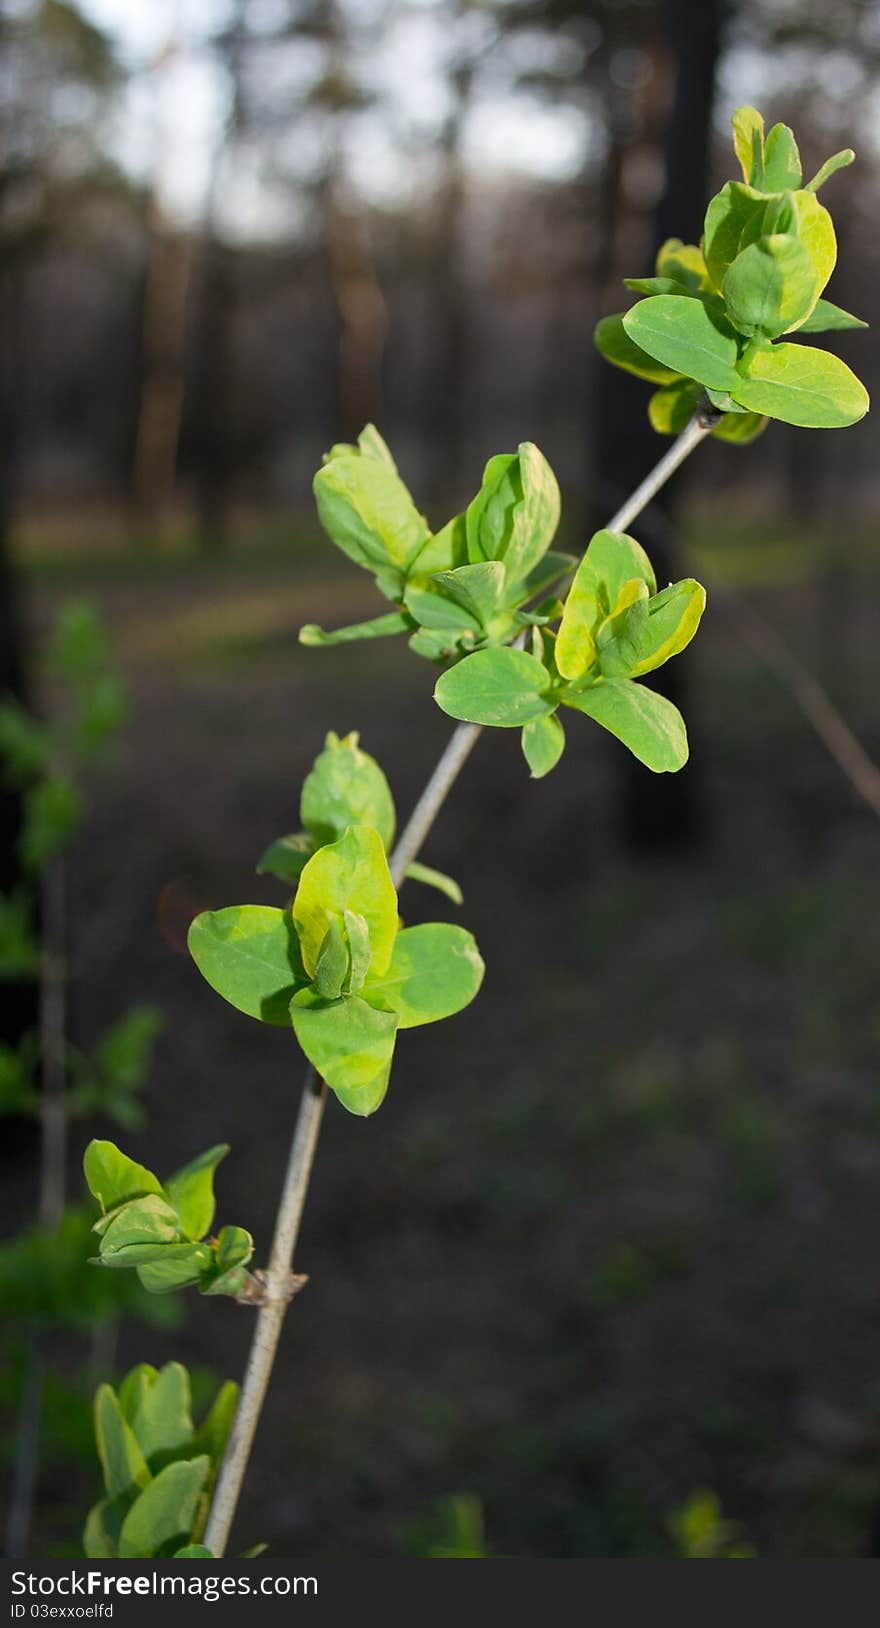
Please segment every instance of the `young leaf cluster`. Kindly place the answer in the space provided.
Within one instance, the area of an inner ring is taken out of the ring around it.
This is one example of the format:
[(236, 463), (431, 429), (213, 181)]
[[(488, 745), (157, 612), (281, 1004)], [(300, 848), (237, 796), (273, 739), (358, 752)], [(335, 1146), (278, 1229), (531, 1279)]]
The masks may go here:
[[(305, 865), (320, 846), (340, 839), (350, 823), (371, 825), (377, 830), (388, 853), (392, 850), (396, 828), (396, 810), (388, 781), (376, 760), (360, 748), (356, 731), (342, 738), (332, 731), (326, 737), (325, 746), (303, 784), (300, 803), (301, 830), (283, 836), (270, 843), (257, 864), (257, 874), (271, 874), (294, 888)], [(455, 880), (425, 865), (415, 863), (407, 869), (407, 877), (436, 888), (457, 904), (462, 904), (462, 892)]]
[(314, 480), (319, 517), (330, 538), (356, 563), (372, 573), (379, 591), (397, 606), (395, 612), (327, 634), (314, 624), (303, 627), (299, 639), (306, 645), (324, 645), (401, 633), (409, 634), (410, 648), (423, 657), (442, 662), (481, 648), (502, 645), (546, 614), (542, 604), (529, 611), (572, 567), (571, 557), (549, 550), (561, 516), (559, 490), (553, 471), (536, 446), (524, 442), (516, 453), (494, 456), (486, 466), (480, 490), (466, 510), (432, 534), (400, 478), (390, 452), (376, 429), (368, 424), (354, 446), (334, 445)]
[[(301, 811), (307, 832), (273, 845), (259, 865), (297, 883), (295, 895), (287, 909), (243, 904), (199, 915), (188, 934), (191, 954), (206, 981), (235, 1008), (258, 1020), (293, 1029), (303, 1051), (346, 1109), (359, 1116), (373, 1113), (385, 1097), (398, 1031), (448, 1017), (467, 1006), (480, 988), (484, 966), (471, 933), (453, 924), (437, 922), (402, 929), (386, 851), (394, 830), (394, 806), (383, 773), (351, 735), (342, 741), (332, 734), (304, 786)], [(334, 840), (315, 846), (322, 836), (340, 831)]]
[(172, 1361), (160, 1370), (144, 1362), (129, 1372), (115, 1391), (108, 1383), (100, 1386), (93, 1401), (95, 1434), (106, 1494), (89, 1512), (82, 1537), (86, 1557), (105, 1560), (210, 1555), (201, 1544), (214, 1485), (235, 1414), (239, 1387), (231, 1382), (223, 1384), (199, 1429), (193, 1423), (189, 1373), (181, 1364)]
[(854, 161), (851, 148), (834, 155), (805, 186), (795, 137), (787, 125), (776, 124), (765, 137), (763, 117), (748, 105), (733, 115), (734, 145), (744, 179), (728, 182), (708, 205), (700, 247), (672, 239), (661, 246), (654, 277), (625, 280), (642, 299), (627, 312), (601, 320), (595, 332), (597, 347), (610, 362), (659, 386), (649, 405), (650, 422), (661, 433), (678, 434), (705, 397), (724, 415), (713, 433), (721, 439), (744, 444), (759, 434), (771, 417), (805, 428), (847, 427), (864, 416), (870, 402), (862, 384), (840, 359), (828, 351), (788, 340), (787, 336), (866, 327), (864, 322), (821, 297), (837, 261), (837, 244), (831, 216), (816, 196), (820, 186), (838, 169)]
[(638, 542), (630, 536), (605, 530), (595, 533), (574, 577), (556, 630), (546, 626), (533, 630), (531, 651), (507, 648), (476, 651), (440, 676), (434, 698), (449, 716), (477, 724), (522, 729), (522, 749), (535, 777), (541, 778), (557, 764), (566, 743), (557, 713), (561, 704), (587, 715), (623, 742), (653, 772), (676, 771), (688, 760), (686, 725), (672, 702), (637, 681), (683, 650), (696, 632), (705, 604), (705, 591), (698, 582), (687, 578), (659, 592), (650, 561)]
[(246, 1266), (253, 1253), (253, 1237), (241, 1227), (224, 1226), (217, 1236), (209, 1236), (215, 1209), (213, 1177), (216, 1166), (230, 1149), (225, 1145), (214, 1146), (161, 1183), (152, 1171), (130, 1159), (110, 1140), (91, 1140), (83, 1158), (86, 1182), (103, 1213), (92, 1229), (99, 1237), (99, 1254), (92, 1262), (108, 1268), (134, 1268), (144, 1289), (160, 1294), (193, 1284), (205, 1295), (243, 1296), (250, 1279)]

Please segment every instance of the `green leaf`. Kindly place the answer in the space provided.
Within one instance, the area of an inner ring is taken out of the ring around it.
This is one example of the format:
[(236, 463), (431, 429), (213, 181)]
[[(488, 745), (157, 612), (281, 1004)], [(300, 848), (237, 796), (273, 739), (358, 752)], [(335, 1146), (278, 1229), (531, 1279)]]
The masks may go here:
[(194, 1544), (183, 1547), (175, 1552), (174, 1558), (215, 1558), (211, 1550), (200, 1544)]
[(309, 989), (296, 996), (291, 1005), (291, 1018), (297, 1038), (305, 1054), (348, 1111), (363, 1116), (373, 1113), (386, 1094), (398, 1023), (396, 1013), (378, 1010), (359, 997), (345, 997), (330, 1003), (323, 1002)]
[(473, 611), (434, 586), (434, 578), (427, 582), (421, 581), (409, 584), (405, 591), (406, 604), (411, 617), (423, 629), (442, 632), (456, 640), (462, 633), (475, 635), (481, 632), (481, 623)]
[(399, 476), (382, 459), (343, 451), (326, 463), (314, 478), (314, 489), (321, 523), (333, 541), (358, 564), (374, 572), (390, 566), (404, 573), (429, 538), (428, 527)]
[(656, 590), (655, 576), (648, 556), (635, 538), (604, 529), (594, 534), (579, 566), (565, 603), (555, 649), (556, 666), (563, 677), (573, 680), (582, 677), (593, 664), (596, 654), (594, 634), (599, 623), (613, 611), (626, 585), (635, 579), (644, 583), (649, 594)]
[(683, 243), (682, 239), (670, 238), (664, 242), (657, 254), (656, 270), (660, 278), (665, 278), (685, 287), (693, 296), (710, 292), (712, 287), (702, 251), (698, 246)]
[(442, 675), (435, 686), (434, 697), (441, 709), (450, 716), (464, 721), (501, 727), (516, 727), (555, 710), (557, 702), (550, 692), (551, 679), (541, 663), (525, 652), (505, 647), (479, 650)]
[(77, 687), (92, 680), (110, 662), (110, 651), (105, 629), (98, 610), (89, 600), (70, 600), (60, 611), (54, 628), (48, 655), (49, 665), (58, 677)]
[(648, 405), (648, 415), (653, 428), (660, 434), (678, 435), (685, 429), (697, 408), (703, 394), (702, 387), (694, 381), (683, 381), (678, 384), (665, 387), (652, 395)]
[(179, 1362), (169, 1362), (150, 1380), (146, 1378), (140, 1386), (134, 1411), (130, 1419), (132, 1430), (145, 1459), (149, 1461), (157, 1454), (173, 1451), (189, 1443), (193, 1435), (189, 1373)]
[(806, 186), (805, 190), (815, 193), (832, 175), (842, 168), (846, 167), (853, 163), (856, 156), (853, 149), (848, 148), (838, 152), (824, 162), (815, 176)]
[(506, 586), (503, 601), (505, 607), (524, 604), (540, 595), (544, 595), (548, 589), (573, 571), (577, 562), (575, 556), (558, 551), (549, 551), (521, 582)]
[(295, 886), (306, 862), (315, 850), (315, 841), (308, 832), (298, 832), (283, 836), (269, 845), (262, 855), (256, 868), (258, 874), (271, 874), (283, 882)]
[(196, 1520), (201, 1493), (210, 1468), (210, 1460), (205, 1456), (169, 1463), (151, 1482), (135, 1501), (123, 1520), (119, 1538), (118, 1552), (120, 1558), (149, 1558), (190, 1536)]
[(129, 1158), (111, 1141), (93, 1139), (85, 1150), (83, 1166), (86, 1183), (105, 1214), (123, 1204), (150, 1194), (163, 1195), (163, 1188), (157, 1177), (149, 1170)]
[(116, 1559), (121, 1519), (117, 1508), (107, 1499), (97, 1502), (90, 1510), (87, 1517), (83, 1534), (83, 1550), (86, 1558), (105, 1559)]
[(668, 296), (656, 296), (642, 301), (625, 314), (623, 321), (628, 335), (647, 352), (665, 365), (706, 385), (719, 389), (732, 389), (736, 379), (737, 342), (733, 329), (721, 318), (713, 317), (701, 301)]
[(594, 342), (603, 357), (614, 365), (638, 377), (660, 385), (676, 382), (681, 376), (679, 371), (661, 364), (631, 338), (624, 324), (624, 315), (618, 314), (602, 318), (594, 330)]
[(507, 582), (511, 585), (525, 578), (547, 551), (557, 528), (560, 515), (559, 489), (552, 469), (534, 443), (522, 443), (516, 454), (495, 456), (486, 466), (480, 491), (467, 510), (466, 523), (469, 556), (473, 563), (504, 560)]
[(142, 1287), (152, 1294), (165, 1294), (199, 1283), (203, 1275), (211, 1266), (211, 1249), (206, 1243), (181, 1243), (168, 1245), (153, 1252), (151, 1259), (135, 1259), (121, 1258), (112, 1264), (127, 1266), (134, 1265)]
[(767, 417), (753, 412), (727, 412), (712, 433), (715, 438), (731, 444), (746, 445), (758, 437), (767, 427), (770, 421)]
[(449, 923), (429, 923), (401, 930), (396, 938), (392, 960), (382, 979), (369, 981), (363, 992), (366, 1000), (396, 1014), (399, 1028), (404, 1029), (440, 1020), (460, 1011), (474, 999), (481, 985), (485, 968), (473, 936), (463, 928)]
[(373, 457), (382, 463), (393, 472), (396, 472), (396, 465), (389, 448), (375, 425), (369, 423), (360, 431), (357, 444), (362, 455)]
[(769, 192), (782, 192), (799, 189), (802, 182), (802, 167), (798, 149), (793, 132), (788, 126), (780, 123), (772, 127), (767, 136), (765, 146), (763, 188)]
[(811, 192), (804, 190), (793, 194), (797, 217), (797, 235), (812, 264), (816, 281), (814, 303), (826, 286), (835, 267), (837, 256), (837, 244), (831, 215)]
[(557, 764), (564, 750), (565, 744), (564, 730), (556, 714), (530, 721), (522, 729), (522, 748), (533, 779), (540, 779), (547, 775)]
[(331, 916), (316, 963), (314, 981), (314, 987), (318, 995), (327, 1000), (337, 999), (341, 994), (350, 969), (348, 944), (342, 923), (338, 916)]
[(48, 769), (52, 758), (53, 746), (51, 732), (13, 697), (9, 696), (0, 703), (0, 758), (2, 762), (3, 778), (19, 786), (25, 785), (44, 774)]
[(612, 618), (606, 630), (600, 631), (597, 640), (601, 672), (608, 678), (637, 677), (654, 670), (685, 648), (695, 634), (706, 603), (705, 589), (693, 579), (684, 579), (647, 600), (643, 599), (633, 604), (622, 619), (623, 627), (617, 628)]
[(353, 642), (397, 635), (412, 630), (412, 619), (403, 612), (391, 612), (366, 621), (345, 626), (328, 632), (316, 624), (306, 624), (301, 627), (298, 635), (299, 643), (310, 648), (333, 646)]
[(762, 115), (753, 107), (745, 105), (735, 112), (732, 119), (734, 148), (742, 169), (744, 181), (754, 187), (762, 187), (764, 183), (764, 121)]
[(316, 760), (303, 785), (300, 807), (300, 819), (317, 846), (337, 841), (351, 825), (375, 826), (386, 849), (390, 850), (394, 840), (396, 817), (393, 799), (386, 777), (375, 759), (360, 748), (358, 734), (353, 732), (342, 738), (331, 732), (326, 737), (325, 748)]
[(670, 277), (655, 276), (646, 278), (623, 278), (624, 285), (630, 290), (643, 295), (674, 295), (680, 297), (695, 297), (693, 290), (686, 285)]
[(817, 296), (817, 280), (811, 258), (798, 238), (782, 233), (764, 237), (742, 250), (725, 273), (723, 289), (727, 311), (731, 320), (740, 332), (749, 337), (759, 334), (774, 338), (796, 326), (805, 319)]
[(120, 1407), (128, 1423), (132, 1424), (135, 1415), (145, 1395), (151, 1388), (158, 1376), (158, 1371), (152, 1364), (140, 1363), (130, 1370), (119, 1384), (117, 1393)]
[(210, 1148), (170, 1177), (165, 1184), (167, 1194), (179, 1216), (184, 1237), (194, 1242), (200, 1240), (208, 1233), (214, 1217), (215, 1205), (213, 1178), (216, 1167), (230, 1151), (228, 1144), (220, 1144)]
[(30, 978), (40, 970), (41, 950), (34, 929), (34, 911), (32, 898), (22, 889), (10, 894), (0, 893), (0, 980), (16, 981), (20, 978)]
[(130, 1010), (109, 1029), (104, 1032), (93, 1054), (94, 1065), (102, 1082), (120, 1091), (131, 1092), (145, 1083), (151, 1066), (155, 1042), (164, 1029), (164, 1017), (157, 1007), (149, 1006), (136, 1006)]
[(688, 747), (684, 722), (676, 707), (666, 698), (626, 678), (618, 681), (607, 680), (583, 690), (568, 689), (561, 696), (564, 702), (589, 716), (614, 735), (644, 764), (655, 773), (679, 770), (688, 759)]
[(809, 317), (799, 325), (798, 332), (801, 334), (817, 332), (857, 329), (866, 329), (870, 325), (827, 300), (820, 298), (816, 303)]
[(151, 1479), (149, 1468), (132, 1429), (124, 1417), (113, 1389), (107, 1384), (102, 1384), (97, 1390), (94, 1401), (94, 1424), (96, 1443), (108, 1499), (126, 1498), (148, 1485)]
[(349, 963), (346, 979), (343, 986), (345, 994), (357, 994), (361, 987), (369, 971), (372, 951), (368, 925), (364, 917), (356, 912), (346, 909), (343, 914), (344, 929), (348, 947)]
[(752, 186), (737, 182), (728, 182), (710, 202), (706, 212), (704, 230), (704, 251), (707, 268), (715, 288), (721, 290), (727, 270), (753, 235), (759, 235), (767, 205), (766, 195)]
[(102, 747), (127, 723), (129, 715), (128, 695), (122, 679), (114, 672), (107, 672), (97, 676), (81, 694), (75, 720), (75, 748), (82, 754), (89, 755)]
[(388, 965), (397, 928), (397, 899), (381, 837), (372, 826), (352, 824), (338, 841), (319, 849), (304, 868), (293, 904), (293, 917), (299, 935), (304, 965), (313, 977), (332, 915), (342, 916), (347, 908), (366, 920), (372, 952), (370, 966), (372, 972), (382, 973)]
[(735, 392), (736, 399), (748, 409), (802, 427), (845, 427), (861, 419), (869, 408), (869, 399), (865, 388), (844, 362), (830, 353), (797, 343), (781, 343), (755, 353), (748, 364), (748, 370), (740, 379)]
[(453, 903), (460, 906), (463, 902), (463, 895), (459, 884), (451, 877), (420, 862), (413, 861), (406, 869), (406, 877), (435, 889), (444, 895)]
[(430, 536), (410, 566), (410, 576), (422, 580), (436, 572), (453, 569), (465, 564), (468, 560), (466, 518), (464, 514), (458, 514), (437, 533)]
[(176, 1210), (162, 1197), (152, 1194), (121, 1206), (103, 1223), (97, 1223), (100, 1234), (100, 1264), (113, 1268), (134, 1266), (161, 1259), (168, 1246), (181, 1245), (185, 1253), (192, 1247), (181, 1239), (179, 1219)]
[(244, 1289), (248, 1276), (245, 1268), (253, 1253), (254, 1243), (251, 1234), (243, 1228), (232, 1226), (222, 1228), (217, 1238), (210, 1269), (203, 1273), (199, 1291), (208, 1296), (227, 1295), (237, 1298)]
[(298, 987), (307, 981), (291, 914), (274, 907), (243, 905), (197, 915), (190, 928), (187, 942), (191, 955), (206, 982), (235, 1008), (250, 1016), (278, 1026), (289, 1026), (289, 1002)]
[(196, 1433), (194, 1444), (198, 1452), (208, 1453), (212, 1466), (212, 1478), (220, 1466), (233, 1425), (238, 1404), (239, 1386), (228, 1380), (221, 1387), (210, 1410)]
[[(506, 570), (502, 561), (492, 560), (461, 566), (452, 571), (439, 573), (431, 579), (431, 588), (444, 595), (468, 614), (471, 626), (487, 630), (505, 600)], [(440, 625), (428, 622), (424, 625)]]
[(19, 852), (24, 869), (32, 873), (40, 871), (70, 844), (82, 821), (84, 808), (81, 794), (72, 782), (59, 775), (41, 781), (27, 791), (24, 800), (24, 822), (19, 842)]

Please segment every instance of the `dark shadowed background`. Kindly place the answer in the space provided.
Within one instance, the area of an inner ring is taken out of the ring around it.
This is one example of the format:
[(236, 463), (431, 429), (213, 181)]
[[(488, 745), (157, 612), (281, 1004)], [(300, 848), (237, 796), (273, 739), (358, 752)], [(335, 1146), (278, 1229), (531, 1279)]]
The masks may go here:
[[(830, 297), (871, 320), (880, 273), (880, 10), (857, 0), (482, 0), (3, 0), (0, 10), (0, 515), (4, 587), (0, 685), (51, 711), (41, 656), (54, 612), (73, 595), (100, 606), (132, 695), (132, 723), (92, 788), (92, 812), (68, 868), (72, 1040), (86, 1049), (112, 1014), (145, 999), (166, 1012), (142, 1130), (119, 1141), (163, 1173), (219, 1139), (234, 1148), (219, 1174), (219, 1219), (250, 1225), (264, 1260), (303, 1068), (292, 1038), (239, 1017), (204, 985), (185, 954), (186, 924), (196, 909), (282, 897), (253, 867), (270, 838), (296, 827), (299, 786), (328, 729), (355, 730), (385, 768), (404, 817), (449, 733), (431, 698), (433, 672), (399, 641), (307, 652), (296, 629), (379, 613), (372, 585), (318, 533), (309, 486), (323, 449), (375, 419), (435, 527), (475, 491), (487, 456), (534, 439), (557, 471), (565, 500), (562, 545), (576, 550), (664, 449), (645, 417), (648, 387), (599, 363), (590, 339), (596, 319), (629, 303), (622, 276), (645, 275), (664, 236), (698, 239), (706, 196), (734, 172), (729, 115), (744, 100), (795, 126), (808, 175), (834, 149), (853, 144), (859, 161), (827, 187), (842, 254)], [(803, 663), (870, 752), (880, 753), (876, 434), (869, 419), (845, 433), (772, 428), (752, 448), (707, 445), (636, 531), (669, 575), (698, 574), (710, 591), (707, 619), (674, 675), (692, 737), (691, 765), (658, 781), (585, 720), (572, 720), (567, 755), (548, 782), (530, 783), (513, 730), (484, 739), (438, 823), (424, 858), (458, 877), (488, 968), (483, 994), (455, 1021), (403, 1036), (385, 1106), (362, 1123), (331, 1102), (296, 1263), (312, 1280), (290, 1315), (237, 1531), (240, 1547), (264, 1538), (276, 1556), (428, 1553), (458, 1493), (481, 1500), (490, 1549), (505, 1556), (639, 1556), (674, 1553), (673, 1514), (706, 1487), (762, 1557), (880, 1555), (880, 1089), (878, 809), (866, 803), (804, 714)], [(142, 1358), (241, 1376), (253, 1313), (190, 1294), (175, 1332), (123, 1321), (113, 1351), (59, 1333), (52, 1358), (67, 1387), (46, 1427), (30, 1553), (71, 1553), (99, 1478), (73, 1396)], [(2, 1209), (8, 1236), (34, 1215), (39, 1148), (28, 1122), (2, 1120)], [(3, 1482), (12, 1463), (22, 1345), (7, 1307)], [(880, 367), (871, 332), (832, 336), (871, 390)], [(3, 987), (8, 1040), (34, 1021), (27, 989)], [(16, 804), (5, 798), (2, 889), (14, 886)], [(114, 1130), (80, 1121), (70, 1136), (70, 1194), (86, 1137)], [(407, 921), (455, 912), (408, 888)]]

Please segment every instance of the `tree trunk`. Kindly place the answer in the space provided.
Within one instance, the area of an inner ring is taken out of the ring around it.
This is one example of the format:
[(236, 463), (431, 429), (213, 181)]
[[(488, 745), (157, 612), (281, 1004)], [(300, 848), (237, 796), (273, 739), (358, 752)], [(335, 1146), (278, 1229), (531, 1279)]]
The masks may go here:
[[(664, 139), (665, 181), (654, 223), (654, 250), (670, 235), (699, 242), (707, 192), (712, 106), (725, 0), (705, 0), (698, 6), (686, 0), (667, 0), (667, 40), (675, 62), (675, 90)], [(604, 518), (639, 481), (657, 456), (657, 438), (647, 418), (646, 385), (601, 361), (595, 411), (596, 525), (602, 525)], [(639, 848), (671, 849), (691, 844), (700, 834), (699, 787), (692, 764), (686, 774), (651, 777), (628, 756), (624, 788), (624, 821), (629, 840)], [(640, 534), (657, 568), (658, 582), (675, 578), (672, 518), (685, 476), (678, 474), (666, 489), (652, 524), (651, 510), (640, 520)], [(674, 662), (651, 677), (652, 686), (679, 703), (682, 695), (681, 668)], [(641, 275), (654, 267), (616, 269), (616, 275)], [(620, 308), (619, 286), (603, 310)]]

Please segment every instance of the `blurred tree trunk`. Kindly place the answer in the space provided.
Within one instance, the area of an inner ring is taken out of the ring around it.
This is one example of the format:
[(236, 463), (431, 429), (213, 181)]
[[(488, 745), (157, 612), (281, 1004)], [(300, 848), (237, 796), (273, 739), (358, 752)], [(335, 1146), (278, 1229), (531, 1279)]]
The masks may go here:
[(194, 331), (191, 392), (187, 411), (194, 464), (199, 541), (202, 548), (214, 552), (227, 544), (235, 457), (234, 411), (235, 407), (234, 327), (238, 302), (236, 252), (222, 242), (218, 218), (225, 162), (245, 127), (248, 115), (245, 73), (248, 40), (249, 0), (235, 0), (229, 26), (216, 43), (230, 87), (229, 115), (214, 155), (203, 218), (198, 273), (194, 288)]
[(376, 274), (365, 225), (354, 201), (345, 197), (340, 177), (332, 176), (326, 190), (326, 230), (331, 286), (336, 306), (338, 339), (337, 410), (339, 429), (344, 440), (355, 439), (365, 423), (381, 421), (383, 399), (382, 368), (387, 330), (387, 308)]
[(461, 475), (466, 427), (463, 404), (466, 398), (468, 312), (462, 260), (463, 218), (466, 196), (463, 150), (464, 127), (470, 103), (474, 68), (467, 60), (456, 66), (451, 77), (452, 100), (449, 114), (444, 124), (440, 144), (443, 172), (440, 205), (437, 211), (434, 247), (435, 280), (434, 313), (440, 343), (431, 423), (426, 426), (426, 438), (434, 450), (429, 477), (436, 500), (447, 500), (451, 484), (456, 486)]
[(185, 378), (184, 357), (185, 321), (190, 269), (190, 246), (184, 235), (169, 229), (154, 198), (151, 214), (149, 257), (145, 283), (142, 326), (141, 390), (133, 462), (133, 495), (137, 527), (142, 538), (152, 539), (161, 534), (173, 497), (177, 470)]
[[(699, 242), (707, 194), (712, 108), (723, 13), (730, 9), (726, 0), (704, 0), (697, 6), (687, 0), (668, 0), (666, 36), (674, 62), (674, 95), (664, 138), (665, 180), (654, 223), (654, 251), (670, 235)], [(666, 445), (651, 429), (646, 412), (646, 385), (600, 361), (594, 415), (597, 482), (595, 525), (601, 525), (656, 461)], [(700, 824), (698, 785), (692, 764), (686, 774), (652, 777), (627, 757), (624, 806), (626, 830), (634, 845), (667, 849), (688, 844), (698, 836)], [(619, 268), (614, 251), (621, 200), (620, 176), (623, 156), (619, 130), (609, 163), (605, 211), (607, 270), (614, 270), (614, 285), (603, 288), (603, 312), (622, 308), (619, 276), (649, 273), (651, 266)], [(684, 477), (681, 473), (665, 488), (655, 521), (649, 510), (639, 523), (639, 533), (656, 564), (658, 580), (665, 581), (677, 576), (670, 526)], [(681, 702), (681, 665), (672, 663), (652, 676), (651, 685), (677, 702)]]

